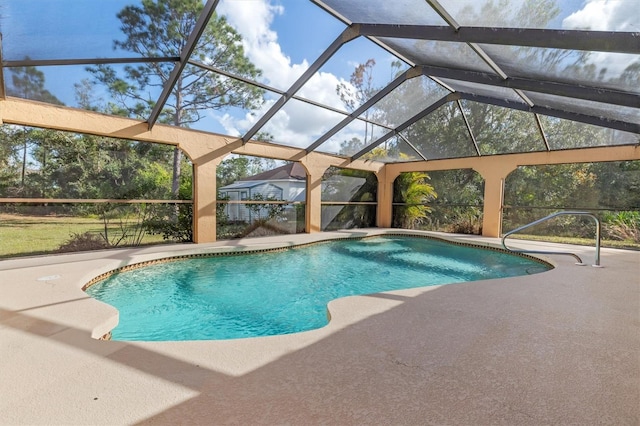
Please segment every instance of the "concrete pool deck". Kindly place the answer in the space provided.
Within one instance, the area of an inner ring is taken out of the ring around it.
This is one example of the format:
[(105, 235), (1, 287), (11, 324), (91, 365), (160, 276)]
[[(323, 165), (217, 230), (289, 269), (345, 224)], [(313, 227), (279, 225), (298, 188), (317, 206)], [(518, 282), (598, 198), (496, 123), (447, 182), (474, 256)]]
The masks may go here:
[[(200, 245), (171, 245), (4, 260), (0, 261), (0, 425), (49, 424), (177, 424), (300, 425), (427, 424), (484, 425), (597, 424), (640, 425), (640, 252), (602, 248), (600, 268), (574, 265), (575, 260), (569, 256), (544, 255), (557, 268), (535, 275), (350, 297), (330, 302), (331, 324), (321, 329), (283, 336), (221, 341), (159, 342), (123, 342), (95, 340), (117, 324), (117, 311), (88, 297), (80, 288), (97, 275), (129, 264), (174, 254), (284, 246), (334, 237), (357, 236), (386, 232), (374, 229), (225, 241)], [(511, 240), (512, 247), (576, 251), (588, 264), (593, 262), (595, 248)], [(456, 235), (458, 240), (498, 246), (499, 239)]]

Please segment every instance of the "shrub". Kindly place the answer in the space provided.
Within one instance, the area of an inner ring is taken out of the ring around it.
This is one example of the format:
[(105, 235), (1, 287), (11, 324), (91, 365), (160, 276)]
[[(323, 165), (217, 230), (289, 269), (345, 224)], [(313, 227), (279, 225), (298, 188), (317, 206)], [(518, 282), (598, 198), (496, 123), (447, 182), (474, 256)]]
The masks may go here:
[(145, 222), (150, 216), (152, 212), (151, 208), (145, 204), (137, 205), (113, 205), (109, 203), (98, 207), (97, 210), (103, 223), (103, 230), (101, 234), (103, 238), (111, 247), (126, 246), (139, 246), (141, 243), (146, 233)]
[(102, 235), (90, 232), (86, 232), (81, 234), (76, 233), (72, 233), (69, 240), (62, 244), (56, 251), (58, 253), (63, 253), (83, 251), (103, 249), (109, 248), (110, 244), (106, 241)]
[(190, 204), (179, 204), (175, 205), (158, 206), (153, 215), (148, 219), (146, 219), (144, 223), (146, 231), (150, 234), (155, 235), (161, 234), (164, 240), (178, 242), (193, 242), (193, 231), (192, 227), (193, 221), (193, 206)]
[(447, 232), (465, 234), (481, 235), (482, 231), (482, 211), (478, 208), (470, 208), (466, 210), (456, 212), (451, 219), (451, 222), (448, 226)]
[(606, 214), (603, 218), (603, 232), (606, 237), (616, 240), (640, 242), (640, 211), (624, 211), (613, 214)]

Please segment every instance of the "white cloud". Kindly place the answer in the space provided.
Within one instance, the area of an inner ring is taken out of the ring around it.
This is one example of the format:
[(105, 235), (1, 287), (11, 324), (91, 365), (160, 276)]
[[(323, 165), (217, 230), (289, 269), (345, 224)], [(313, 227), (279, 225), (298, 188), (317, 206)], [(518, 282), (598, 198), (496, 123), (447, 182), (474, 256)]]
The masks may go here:
[[(316, 58), (306, 58), (299, 63), (292, 63), (291, 58), (282, 51), (277, 34), (272, 28), (274, 18), (278, 15), (284, 13), (284, 7), (272, 4), (272, 0), (258, 0), (230, 1), (221, 1), (217, 10), (219, 14), (226, 16), (227, 20), (243, 37), (243, 46), (248, 57), (263, 73), (263, 83), (282, 90), (288, 89)], [(336, 114), (304, 103), (293, 105), (290, 100), (267, 124), (262, 130), (271, 134), (275, 140), (295, 146), (306, 147), (324, 132), (328, 130), (336, 124)], [(341, 102), (335, 90), (340, 80), (333, 74), (322, 72), (313, 76), (297, 95), (334, 107), (341, 107)], [(271, 98), (260, 109), (246, 114), (242, 117), (235, 117), (229, 114), (215, 117), (230, 135), (243, 135), (275, 103)]]
[(269, 100), (264, 103), (260, 109), (245, 113), (244, 116), (240, 117), (227, 113), (221, 114), (214, 114), (214, 118), (223, 126), (225, 133), (231, 136), (241, 136), (245, 133), (257, 122), (259, 118), (266, 113), (275, 102), (274, 100)]
[[(563, 28), (598, 31), (618, 31), (631, 32), (640, 30), (640, 5), (637, 0), (586, 0), (582, 8), (567, 16), (562, 22)], [(630, 65), (637, 60), (637, 56), (633, 55), (604, 52), (593, 52), (588, 59), (600, 69), (606, 70), (606, 78), (616, 78)]]
[(228, 21), (243, 37), (243, 46), (248, 57), (262, 72), (267, 84), (280, 89), (288, 88), (308, 67), (308, 63), (304, 61), (299, 64), (292, 64), (290, 59), (282, 50), (278, 42), (278, 34), (272, 30), (271, 26), (276, 15), (282, 14), (285, 9), (281, 6), (273, 5), (267, 0), (253, 0), (249, 1), (222, 1), (218, 8), (218, 12), (226, 17)]
[[(310, 145), (319, 137), (340, 121), (344, 117), (329, 110), (321, 109), (299, 101), (291, 101), (278, 111), (260, 131), (265, 132), (274, 137), (274, 142), (296, 147), (305, 148)], [(223, 127), (226, 134), (233, 136), (241, 136), (253, 126), (270, 108), (276, 102), (272, 100), (265, 103), (259, 110), (248, 112), (242, 117), (236, 117), (227, 113), (214, 117)]]
[(638, 31), (640, 28), (640, 4), (635, 0), (587, 0), (582, 8), (566, 17), (563, 21), (563, 28), (570, 29), (576, 29), (600, 31)]
[(301, 89), (298, 93), (301, 97), (309, 99), (331, 106), (338, 108), (343, 108), (339, 96), (336, 92), (336, 88), (340, 82), (345, 83), (343, 80), (330, 73), (323, 72), (319, 72), (312, 77)]

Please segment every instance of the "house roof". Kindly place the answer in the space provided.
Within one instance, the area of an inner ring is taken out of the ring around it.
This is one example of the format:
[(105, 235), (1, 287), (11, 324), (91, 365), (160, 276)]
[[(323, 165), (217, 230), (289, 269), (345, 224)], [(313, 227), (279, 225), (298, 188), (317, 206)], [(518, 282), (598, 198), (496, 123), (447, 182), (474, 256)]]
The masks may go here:
[(306, 172), (303, 166), (299, 163), (295, 162), (291, 162), (282, 166), (251, 176), (240, 179), (239, 182), (248, 181), (271, 180), (282, 179), (287, 179), (306, 180)]

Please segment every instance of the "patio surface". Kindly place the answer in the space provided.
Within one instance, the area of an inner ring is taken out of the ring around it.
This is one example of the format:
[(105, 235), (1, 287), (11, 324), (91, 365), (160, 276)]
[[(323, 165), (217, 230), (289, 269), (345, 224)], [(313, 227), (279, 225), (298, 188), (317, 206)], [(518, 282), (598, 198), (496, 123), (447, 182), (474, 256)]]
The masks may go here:
[[(375, 229), (226, 241), (203, 245), (177, 245), (26, 258), (0, 261), (0, 424), (225, 424), (438, 425), (640, 424), (640, 251), (601, 249), (602, 268), (575, 265), (573, 257), (545, 255), (557, 268), (538, 275), (398, 291), (340, 299), (330, 303), (331, 323), (323, 329), (283, 336), (221, 341), (163, 342), (123, 342), (95, 340), (116, 325), (117, 311), (88, 297), (81, 289), (91, 278), (120, 266), (177, 253), (272, 247), (312, 240), (386, 232)], [(591, 264), (595, 248), (512, 240), (512, 247), (572, 249)], [(459, 239), (498, 246), (498, 239), (459, 235)]]

